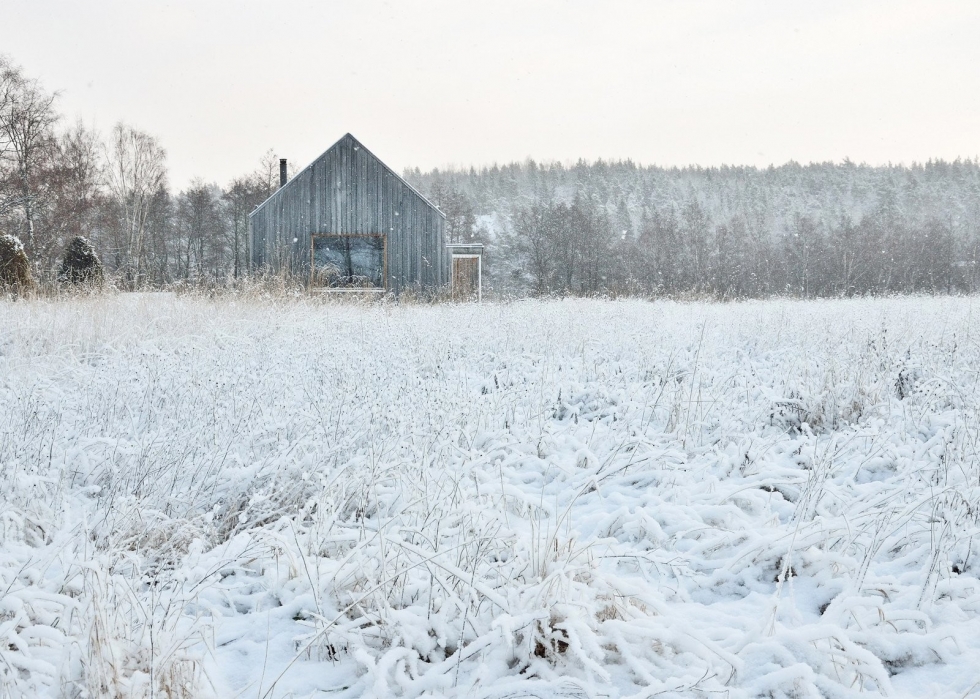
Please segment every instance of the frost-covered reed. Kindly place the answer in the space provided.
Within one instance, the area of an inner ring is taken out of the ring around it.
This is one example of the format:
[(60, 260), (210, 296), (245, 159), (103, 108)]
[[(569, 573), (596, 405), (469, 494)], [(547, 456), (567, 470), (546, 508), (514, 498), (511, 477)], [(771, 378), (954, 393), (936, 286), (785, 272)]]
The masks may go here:
[(411, 306), (146, 294), (97, 295), (0, 304), (0, 696), (232, 697), (365, 696), (847, 696), (852, 693), (964, 696), (980, 687), (980, 588), (975, 540), (980, 510), (980, 340), (972, 297), (702, 305), (633, 301), (531, 301), (506, 304)]

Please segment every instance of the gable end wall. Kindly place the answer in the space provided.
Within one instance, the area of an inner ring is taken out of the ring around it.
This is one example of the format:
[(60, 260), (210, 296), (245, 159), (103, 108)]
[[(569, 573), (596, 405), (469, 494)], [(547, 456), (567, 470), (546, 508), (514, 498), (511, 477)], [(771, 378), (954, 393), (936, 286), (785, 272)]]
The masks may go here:
[(251, 214), (249, 219), (250, 261), (253, 270), (281, 271), (285, 267), (298, 274), (308, 275), (310, 270), (311, 235), (381, 233), (387, 235), (387, 288), (395, 293), (413, 288), (433, 289), (448, 283), (450, 263), (444, 241), (444, 216), (433, 206), (358, 142), (349, 133), (281, 188)]

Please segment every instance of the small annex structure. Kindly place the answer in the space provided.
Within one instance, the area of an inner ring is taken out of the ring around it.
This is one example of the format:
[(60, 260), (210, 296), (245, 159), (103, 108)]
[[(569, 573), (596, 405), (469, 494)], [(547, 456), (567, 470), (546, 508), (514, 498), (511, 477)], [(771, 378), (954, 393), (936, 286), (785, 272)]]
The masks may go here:
[(447, 246), (450, 252), (452, 262), (451, 277), (451, 296), (454, 301), (482, 301), (482, 271), (483, 245), (475, 243), (469, 244), (451, 244)]
[(404, 292), (408, 290), (431, 291), (450, 285), (451, 254), (445, 243), (445, 215), (348, 133), (289, 181), (285, 181), (285, 162), (281, 161), (281, 187), (249, 215), (249, 261), (251, 270), (276, 273), (285, 271), (305, 277), (313, 289)]

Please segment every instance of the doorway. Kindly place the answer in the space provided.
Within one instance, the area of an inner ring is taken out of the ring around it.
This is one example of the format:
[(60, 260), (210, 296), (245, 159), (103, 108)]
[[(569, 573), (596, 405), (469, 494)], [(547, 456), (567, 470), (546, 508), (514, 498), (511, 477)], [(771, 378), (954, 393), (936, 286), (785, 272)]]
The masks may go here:
[(451, 254), (451, 293), (453, 301), (482, 301), (482, 258), (483, 248), (482, 244), (465, 245), (455, 244), (448, 246)]

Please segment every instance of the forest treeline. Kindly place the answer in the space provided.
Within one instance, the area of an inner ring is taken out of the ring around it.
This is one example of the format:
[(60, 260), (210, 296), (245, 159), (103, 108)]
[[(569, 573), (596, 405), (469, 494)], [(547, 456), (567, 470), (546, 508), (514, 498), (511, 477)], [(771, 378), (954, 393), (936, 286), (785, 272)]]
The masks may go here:
[(247, 272), (246, 248), (247, 214), (278, 187), (278, 163), (270, 150), (251, 173), (245, 173), (223, 186), (201, 179), (176, 192), (169, 187), (165, 148), (156, 138), (135, 126), (120, 123), (104, 136), (80, 123), (67, 123), (57, 109), (57, 96), (7, 58), (0, 57), (0, 234), (9, 233), (21, 240), (38, 280), (55, 280), (67, 244), (80, 235), (92, 243), (111, 279), (124, 288), (163, 287), (179, 283), (228, 284)]
[(980, 164), (977, 160), (933, 161), (924, 164), (871, 166), (850, 162), (768, 167), (669, 168), (640, 166), (629, 161), (543, 165), (531, 161), (476, 169), (405, 173), (406, 179), (441, 205), (453, 239), (483, 241), (488, 249), (487, 279), (497, 289), (512, 292), (592, 294), (596, 293), (701, 294), (724, 298), (788, 295), (810, 297), (919, 292), (977, 292), (980, 288)]
[[(403, 176), (445, 212), (448, 242), (482, 241), (485, 245), (485, 283), (501, 294), (702, 294), (725, 298), (785, 295), (809, 297), (902, 292), (980, 292), (980, 163), (974, 159), (909, 165), (870, 166), (852, 163), (786, 164), (778, 167), (662, 168), (623, 161), (564, 164), (527, 162), (457, 170), (406, 171)], [(54, 280), (67, 244), (79, 235), (91, 241), (108, 274), (122, 288), (167, 287), (179, 284), (230, 285), (247, 274), (247, 215), (279, 185), (277, 155), (269, 150), (253, 170), (222, 185), (202, 178), (175, 192), (169, 184), (165, 148), (155, 137), (129, 124), (119, 124), (108, 134), (99, 134), (80, 123), (68, 123), (58, 111), (57, 96), (9, 60), (0, 58), (0, 231), (20, 238), (37, 278)]]

